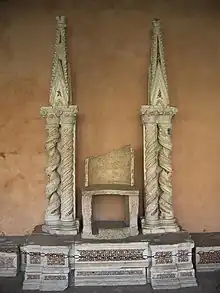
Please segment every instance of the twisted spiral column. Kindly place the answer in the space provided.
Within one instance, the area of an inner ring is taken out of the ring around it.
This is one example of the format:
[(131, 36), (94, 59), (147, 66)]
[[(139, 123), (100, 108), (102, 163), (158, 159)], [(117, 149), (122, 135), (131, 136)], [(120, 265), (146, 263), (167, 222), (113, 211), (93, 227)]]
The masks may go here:
[(73, 140), (75, 136), (74, 132), (75, 128), (74, 126), (75, 120), (75, 112), (70, 110), (68, 111), (63, 111), (61, 118), (61, 220), (63, 228), (69, 229), (73, 226), (75, 218), (75, 173), (75, 160), (75, 156), (73, 156), (73, 152), (75, 152)]
[(171, 159), (172, 149), (172, 143), (170, 131), (172, 126), (170, 121), (170, 123), (159, 123), (158, 128), (159, 128), (158, 139), (159, 143), (161, 147), (159, 153), (159, 166), (161, 167), (161, 171), (159, 175), (159, 181), (161, 192), (159, 203), (160, 213), (161, 224), (167, 225), (171, 225), (177, 226), (174, 216), (172, 202), (172, 163)]
[[(61, 152), (61, 140), (60, 138), (57, 145), (57, 149), (59, 153), (60, 156)], [(57, 174), (58, 172), (60, 179), (61, 177), (61, 158), (59, 164), (59, 165), (57, 169)], [(59, 196), (60, 199), (61, 197), (61, 179), (60, 182), (59, 186), (57, 190), (57, 192)], [(61, 129), (59, 126), (59, 136), (61, 139)]]
[(159, 216), (158, 197), (159, 197), (158, 174), (158, 162), (157, 157), (158, 153), (157, 132), (157, 127), (156, 123), (148, 123), (143, 125), (144, 149), (144, 177), (145, 199), (145, 218), (147, 226), (154, 226), (158, 224)]
[(48, 183), (46, 184), (46, 188), (45, 192), (48, 200), (48, 204), (46, 209), (45, 218), (45, 222), (49, 225), (53, 225), (59, 222), (60, 216), (60, 198), (58, 192), (61, 180), (60, 181), (60, 176), (57, 170), (60, 164), (60, 154), (57, 147), (60, 138), (59, 127), (59, 117), (55, 115), (57, 114), (49, 112), (45, 113), (46, 117), (46, 123), (47, 137), (45, 147), (47, 151), (47, 166), (45, 171), (48, 178)]

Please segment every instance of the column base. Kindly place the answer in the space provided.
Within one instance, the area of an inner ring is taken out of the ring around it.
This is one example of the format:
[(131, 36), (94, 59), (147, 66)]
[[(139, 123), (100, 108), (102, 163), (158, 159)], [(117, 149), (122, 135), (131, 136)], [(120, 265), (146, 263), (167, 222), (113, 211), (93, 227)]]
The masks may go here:
[(159, 220), (149, 221), (148, 219), (144, 218), (142, 218), (141, 221), (142, 234), (146, 235), (147, 234), (155, 234), (164, 233), (163, 229), (162, 231), (161, 229)]
[(60, 216), (58, 215), (55, 216), (51, 215), (47, 215), (46, 213), (45, 218), (45, 224), (52, 227), (56, 227), (60, 225)]
[(160, 219), (160, 227), (165, 230), (165, 232), (169, 233), (170, 232), (179, 232), (181, 230), (175, 219), (175, 218), (167, 220), (165, 219)]
[(46, 223), (43, 225), (42, 226), (42, 231), (49, 234), (54, 235), (77, 235), (79, 232), (79, 221), (80, 220), (76, 219), (72, 222), (67, 224), (68, 223), (63, 223), (62, 221), (58, 221), (60, 222), (55, 224), (51, 223)]
[(180, 228), (176, 222), (174, 218), (174, 220), (160, 220), (152, 222), (150, 222), (146, 219), (144, 217), (141, 221), (142, 234), (144, 235), (149, 234), (161, 234), (166, 233), (179, 232), (180, 230)]

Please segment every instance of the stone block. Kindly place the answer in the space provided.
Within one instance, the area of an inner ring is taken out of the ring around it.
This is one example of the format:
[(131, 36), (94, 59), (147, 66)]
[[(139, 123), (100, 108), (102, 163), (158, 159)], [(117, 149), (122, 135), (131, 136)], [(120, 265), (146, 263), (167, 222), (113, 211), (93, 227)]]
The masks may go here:
[(176, 258), (177, 268), (181, 270), (186, 269), (191, 269), (193, 268), (192, 257), (192, 251), (194, 247), (194, 242), (192, 241), (187, 241), (189, 242), (180, 243), (178, 244), (177, 249), (177, 254)]
[(70, 247), (68, 246), (42, 246), (41, 249), (43, 256), (44, 254), (44, 259), (42, 273), (40, 289), (42, 291), (61, 291), (65, 290), (68, 286), (69, 262), (69, 253)]
[(42, 246), (33, 244), (35, 245), (29, 244), (31, 245), (27, 245), (23, 246), (23, 250), (25, 254), (26, 252), (26, 268), (28, 271), (29, 272), (41, 272), (44, 260), (44, 256), (41, 253), (41, 247)]
[(170, 234), (166, 237), (160, 237), (157, 244), (156, 237), (150, 243), (149, 248), (151, 256), (151, 266), (149, 270), (149, 278), (153, 289), (177, 289), (183, 287), (192, 287), (197, 286), (196, 278), (195, 277), (195, 273), (192, 262), (192, 250), (194, 246), (194, 242), (190, 238), (183, 234), (181, 235), (183, 242), (178, 242), (173, 235)]
[(154, 226), (149, 225), (145, 222), (147, 222), (145, 218), (141, 218), (141, 227), (142, 233), (143, 235), (154, 234), (158, 234), (165, 233), (165, 229), (161, 228), (159, 225), (154, 227)]
[(152, 267), (157, 268), (155, 267), (161, 268), (161, 270), (168, 268), (175, 268), (176, 266), (176, 261), (177, 249), (178, 245), (176, 244), (160, 245), (162, 244), (150, 244), (149, 246), (150, 252), (151, 262)]
[(219, 270), (220, 268), (220, 246), (214, 246), (210, 247), (196, 247), (196, 270), (199, 272), (205, 272)]
[(146, 269), (149, 265), (148, 254), (148, 242), (108, 243), (75, 243), (75, 264), (74, 279), (75, 286), (106, 286), (129, 285), (142, 285), (147, 283), (146, 274)]
[(24, 276), (23, 286), (23, 290), (39, 290), (41, 285), (41, 282), (42, 274), (39, 270), (39, 272), (32, 272), (34, 271), (28, 272), (30, 271), (26, 270)]
[(104, 267), (94, 268), (88, 267), (84, 269), (79, 269), (75, 270), (75, 286), (113, 286), (142, 285), (146, 284), (146, 268), (112, 268)]
[(72, 226), (70, 230), (66, 229), (65, 228), (62, 224), (61, 222), (57, 223), (54, 225), (50, 225), (46, 224), (42, 225), (42, 231), (51, 235), (64, 236), (74, 236), (78, 234), (79, 230), (79, 219), (74, 219)]
[(69, 269), (69, 263), (68, 259), (70, 247), (66, 246), (42, 246), (41, 248), (41, 252), (43, 256), (43, 260), (42, 264), (44, 272), (45, 271), (47, 270), (51, 272), (54, 270), (55, 271), (59, 270), (61, 274), (62, 272), (62, 271), (67, 269), (68, 267)]
[(195, 271), (193, 267), (192, 269), (178, 270), (178, 276), (177, 274), (180, 283), (180, 287), (182, 288), (189, 287), (194, 287), (198, 286), (195, 275)]
[(150, 244), (149, 246), (151, 261), (151, 267), (149, 272), (150, 276), (150, 282), (152, 286), (153, 289), (176, 289), (180, 288), (180, 285), (178, 277), (178, 272), (176, 264), (176, 258), (178, 245), (176, 244), (167, 244), (169, 245), (161, 244)]
[(178, 277), (178, 273), (177, 268), (173, 267), (172, 269), (165, 268), (167, 269), (155, 268), (152, 267), (150, 271), (150, 273), (151, 285), (153, 289), (158, 289), (156, 290), (165, 289), (179, 289), (180, 287), (180, 283)]
[(23, 284), (23, 290), (29, 290), (52, 291), (61, 291), (65, 290), (68, 286), (69, 262), (68, 258), (69, 256), (69, 251), (71, 246), (65, 245), (47, 245), (33, 244), (29, 244), (23, 247), (22, 251), (26, 253), (26, 259), (25, 276)]
[(41, 276), (40, 291), (64, 291), (67, 287), (68, 289), (69, 279), (69, 269), (67, 269), (66, 272), (64, 272), (60, 273), (59, 271), (55, 272), (43, 272), (43, 274)]
[(26, 255), (26, 264), (25, 268), (24, 266), (22, 267), (26, 269), (25, 270), (23, 285), (23, 290), (38, 290), (40, 289), (42, 273), (43, 264), (44, 258), (41, 253), (41, 247), (40, 245), (32, 244), (27, 244), (29, 245), (24, 245), (22, 248), (22, 254)]
[(75, 258), (75, 269), (85, 269), (89, 266), (95, 268), (103, 267), (110, 268), (119, 268), (144, 267), (148, 267), (149, 263), (148, 253), (149, 254), (148, 242), (142, 242), (112, 243), (108, 243), (76, 243), (75, 246), (74, 256)]
[(176, 260), (177, 262), (178, 276), (181, 288), (188, 287), (193, 287), (197, 286), (197, 283), (195, 275), (195, 271), (193, 266), (192, 257), (192, 250), (194, 247), (194, 241), (190, 241), (182, 243), (179, 243), (177, 249), (177, 256)]
[(17, 275), (18, 271), (19, 264), (19, 260), (18, 257), (19, 253), (17, 245), (14, 244), (10, 241), (5, 240), (7, 239), (2, 239), (0, 245), (0, 277), (13, 277)]

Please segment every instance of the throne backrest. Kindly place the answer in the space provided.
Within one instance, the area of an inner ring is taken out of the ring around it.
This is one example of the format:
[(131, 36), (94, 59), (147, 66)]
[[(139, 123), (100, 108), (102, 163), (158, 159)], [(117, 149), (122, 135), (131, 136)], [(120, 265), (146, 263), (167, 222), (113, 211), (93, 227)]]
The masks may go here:
[(85, 187), (96, 185), (110, 185), (108, 184), (123, 185), (134, 186), (134, 150), (129, 144), (119, 149), (114, 150), (104, 155), (100, 156), (87, 158), (85, 161)]

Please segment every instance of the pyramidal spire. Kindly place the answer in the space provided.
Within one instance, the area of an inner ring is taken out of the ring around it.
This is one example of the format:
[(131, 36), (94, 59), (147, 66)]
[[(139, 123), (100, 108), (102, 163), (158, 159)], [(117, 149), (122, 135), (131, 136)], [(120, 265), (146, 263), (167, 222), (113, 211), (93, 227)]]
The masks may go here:
[(52, 73), (50, 93), (50, 97), (49, 101), (52, 107), (61, 106), (68, 106), (71, 101), (71, 85), (69, 75), (68, 57), (67, 46), (67, 24), (65, 16), (56, 16), (56, 39), (54, 52), (52, 66)]
[(164, 107), (169, 105), (168, 87), (167, 78), (166, 68), (164, 56), (164, 47), (162, 34), (160, 20), (156, 19), (152, 22), (153, 27), (152, 38), (151, 57), (149, 69), (148, 90), (149, 104), (153, 106), (162, 106)]

